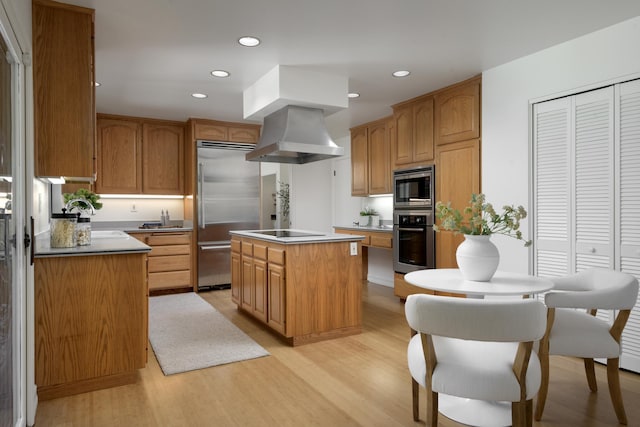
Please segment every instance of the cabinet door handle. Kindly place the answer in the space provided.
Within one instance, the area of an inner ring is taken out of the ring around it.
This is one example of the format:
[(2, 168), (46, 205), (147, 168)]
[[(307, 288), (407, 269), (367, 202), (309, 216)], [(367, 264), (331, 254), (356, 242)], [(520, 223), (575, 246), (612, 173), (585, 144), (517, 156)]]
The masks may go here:
[(426, 230), (423, 228), (398, 228), (399, 231), (419, 232), (423, 232)]

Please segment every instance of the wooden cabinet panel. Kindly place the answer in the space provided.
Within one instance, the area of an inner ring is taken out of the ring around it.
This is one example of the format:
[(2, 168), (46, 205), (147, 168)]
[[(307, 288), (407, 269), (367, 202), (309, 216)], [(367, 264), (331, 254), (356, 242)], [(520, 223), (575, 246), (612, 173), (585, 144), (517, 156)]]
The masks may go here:
[(370, 246), (391, 249), (392, 247), (392, 233), (370, 233)]
[(395, 165), (400, 166), (412, 163), (413, 159), (413, 113), (412, 106), (411, 105), (400, 108), (394, 110), (394, 119), (396, 132), (395, 143), (393, 148)]
[(388, 134), (386, 121), (373, 124), (368, 127), (368, 194), (387, 194), (391, 192), (391, 177), (390, 150)]
[(242, 280), (241, 293), (241, 308), (250, 313), (253, 313), (253, 298), (254, 294), (253, 289), (253, 258), (245, 252), (244, 248), (248, 245), (243, 241), (243, 250), (241, 262), (242, 267), (241, 282)]
[[(232, 301), (238, 305), (240, 304), (242, 284), (241, 276), (242, 272), (241, 255), (239, 249), (239, 241), (232, 240), (231, 263), (231, 293)], [(234, 249), (234, 243), (238, 246)]]
[(117, 375), (133, 372), (146, 365), (148, 304), (147, 287), (146, 254), (133, 254), (40, 258), (35, 260), (34, 275), (34, 289), (35, 379), (40, 400), (78, 392), (88, 385), (98, 389), (101, 380), (106, 387), (114, 385), (108, 382)]
[(268, 315), (267, 322), (270, 327), (282, 334), (286, 334), (285, 320), (286, 322), (285, 310), (286, 296), (285, 273), (285, 269), (283, 265), (278, 265), (270, 262), (268, 266), (268, 287), (267, 291), (268, 299)]
[(253, 291), (254, 292), (253, 299), (252, 313), (255, 317), (264, 322), (267, 322), (267, 283), (268, 279), (267, 270), (267, 262), (256, 258), (254, 258), (252, 267), (253, 271), (254, 286)]
[(437, 94), (435, 98), (435, 131), (436, 145), (446, 144), (454, 142), (480, 138), (480, 79), (474, 79), (470, 81), (443, 91)]
[(171, 255), (169, 256), (150, 256), (148, 261), (149, 269), (149, 273), (156, 272), (170, 271), (181, 270), (189, 270), (191, 262), (191, 255)]
[(97, 126), (98, 130), (97, 137), (97, 171), (96, 192), (109, 194), (132, 193), (142, 193), (141, 148), (141, 126), (136, 122), (107, 119), (99, 119)]
[(62, 176), (94, 179), (95, 138), (94, 59), (94, 10), (90, 9), (43, 0), (34, 0), (32, 10), (33, 70), (34, 108), (34, 176)]
[(351, 131), (351, 175), (352, 195), (355, 196), (366, 196), (368, 193), (368, 131), (367, 127), (359, 127)]
[(430, 97), (419, 102), (413, 106), (413, 157), (413, 162), (427, 162), (434, 160), (434, 137), (433, 133), (434, 113), (433, 98)]
[(161, 290), (182, 288), (187, 287), (191, 287), (191, 275), (189, 271), (183, 270), (185, 271), (170, 271), (149, 273), (149, 290)]
[(153, 291), (159, 290), (178, 289), (193, 286), (194, 280), (193, 276), (192, 237), (191, 232), (131, 232), (131, 236), (152, 247), (148, 255), (149, 283), (149, 289)]
[(193, 127), (193, 135), (196, 140), (240, 142), (238, 143), (256, 143), (260, 136), (260, 125), (239, 124), (228, 122), (224, 122), (202, 119), (189, 119)]
[[(480, 140), (467, 141), (443, 145), (436, 148), (436, 192), (438, 200), (451, 201), (451, 206), (460, 210), (467, 206), (472, 193), (480, 193)], [(455, 235), (451, 232), (441, 231), (436, 238), (436, 268), (457, 268), (455, 254), (457, 247), (463, 240), (463, 235)]]
[(144, 194), (184, 194), (184, 130), (183, 126), (143, 123), (142, 154), (142, 169), (143, 173), (142, 188)]
[(433, 97), (429, 96), (427, 97), (422, 97), (416, 100), (394, 108), (394, 114), (395, 134), (393, 150), (394, 165), (396, 169), (411, 165), (424, 164), (432, 161), (434, 157), (433, 126)]
[(194, 133), (195, 139), (199, 140), (222, 141), (228, 141), (228, 126), (210, 124), (199, 121), (194, 121)]
[(228, 133), (229, 141), (235, 142), (248, 143), (256, 143), (258, 140), (260, 135), (260, 131), (258, 127), (228, 127)]

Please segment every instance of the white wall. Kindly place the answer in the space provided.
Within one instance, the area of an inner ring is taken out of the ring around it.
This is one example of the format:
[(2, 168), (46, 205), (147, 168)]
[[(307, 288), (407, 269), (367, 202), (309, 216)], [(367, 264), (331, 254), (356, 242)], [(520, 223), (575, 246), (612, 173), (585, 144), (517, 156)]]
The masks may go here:
[[(531, 101), (592, 88), (630, 77), (638, 77), (640, 73), (640, 56), (637, 51), (640, 44), (640, 16), (622, 23), (553, 47), (483, 72), (482, 94), (482, 189), (488, 200), (498, 207), (507, 204), (522, 204), (530, 213), (529, 198), (529, 180), (531, 160), (529, 145), (529, 106)], [(493, 241), (498, 245), (501, 255), (500, 270), (518, 272), (529, 272), (528, 250), (518, 241), (501, 236), (494, 236)], [(525, 227), (526, 236), (530, 238), (530, 234)]]

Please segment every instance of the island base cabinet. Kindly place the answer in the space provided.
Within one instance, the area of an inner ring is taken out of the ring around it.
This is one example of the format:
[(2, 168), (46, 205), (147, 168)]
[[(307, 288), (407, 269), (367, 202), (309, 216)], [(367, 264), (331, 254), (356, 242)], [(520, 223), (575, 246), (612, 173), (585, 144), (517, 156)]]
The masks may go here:
[[(239, 309), (257, 318), (270, 328), (284, 337), (290, 345), (300, 345), (360, 333), (362, 322), (361, 297), (362, 293), (361, 270), (362, 257), (360, 248), (357, 255), (351, 255), (349, 241), (290, 244), (280, 244), (243, 237), (239, 240), (236, 236), (232, 242), (232, 300), (237, 304)], [(262, 302), (265, 276), (266, 280), (266, 308), (262, 303), (256, 304), (256, 294)], [(257, 257), (255, 247), (266, 248), (266, 257), (263, 249)], [(266, 260), (266, 277), (264, 266)]]
[(134, 382), (137, 378), (137, 370), (146, 366), (147, 359), (148, 325), (147, 254), (131, 254), (37, 258), (35, 264), (35, 381), (38, 387), (38, 399), (43, 400)]

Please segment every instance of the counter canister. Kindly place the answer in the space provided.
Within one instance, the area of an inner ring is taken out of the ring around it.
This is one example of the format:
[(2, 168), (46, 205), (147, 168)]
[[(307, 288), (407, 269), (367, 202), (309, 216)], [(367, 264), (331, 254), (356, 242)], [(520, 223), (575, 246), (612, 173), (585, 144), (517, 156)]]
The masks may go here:
[(76, 228), (78, 216), (77, 214), (66, 213), (66, 209), (62, 209), (62, 213), (52, 213), (51, 219), (50, 236), (50, 246), (53, 248), (71, 248), (76, 246)]
[(90, 218), (86, 217), (79, 216), (77, 220), (76, 231), (76, 242), (78, 246), (91, 245), (91, 227)]

